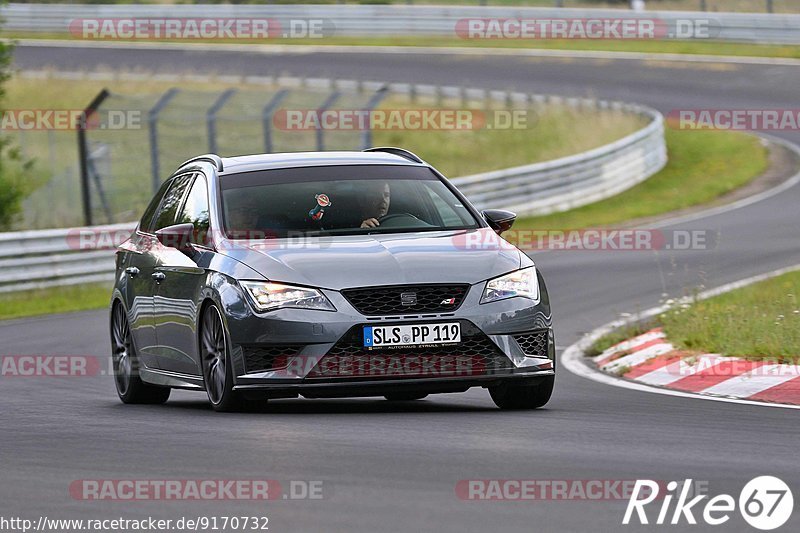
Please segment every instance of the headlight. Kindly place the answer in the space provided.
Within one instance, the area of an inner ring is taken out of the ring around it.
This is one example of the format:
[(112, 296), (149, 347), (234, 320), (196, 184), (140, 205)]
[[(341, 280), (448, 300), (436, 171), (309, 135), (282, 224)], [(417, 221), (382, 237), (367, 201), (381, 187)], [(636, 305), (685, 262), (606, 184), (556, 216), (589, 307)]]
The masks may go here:
[(329, 311), (337, 311), (331, 303), (319, 290), (270, 282), (240, 281), (241, 285), (246, 289), (259, 311), (265, 312), (280, 308), (290, 308), (311, 309)]
[(535, 267), (528, 267), (488, 281), (480, 303), (486, 303), (514, 297), (523, 297), (538, 301), (540, 296), (539, 293), (539, 286)]

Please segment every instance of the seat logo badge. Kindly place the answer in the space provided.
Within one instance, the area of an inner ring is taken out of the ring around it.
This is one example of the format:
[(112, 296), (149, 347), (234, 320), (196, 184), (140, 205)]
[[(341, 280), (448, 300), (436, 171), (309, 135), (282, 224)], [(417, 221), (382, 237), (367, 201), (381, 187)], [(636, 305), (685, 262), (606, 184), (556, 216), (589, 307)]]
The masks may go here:
[(449, 299), (445, 299), (440, 302), (440, 305), (453, 305), (456, 303), (456, 299), (454, 298), (447, 298)]
[(412, 306), (417, 304), (417, 294), (414, 292), (406, 292), (400, 294), (401, 304), (404, 306)]

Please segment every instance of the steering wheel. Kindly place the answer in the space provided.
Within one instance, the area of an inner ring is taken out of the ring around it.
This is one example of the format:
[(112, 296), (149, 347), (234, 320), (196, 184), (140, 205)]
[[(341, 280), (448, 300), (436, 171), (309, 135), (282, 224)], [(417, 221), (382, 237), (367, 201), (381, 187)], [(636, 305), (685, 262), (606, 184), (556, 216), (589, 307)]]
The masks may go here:
[[(383, 226), (386, 222), (394, 220), (399, 223), (401, 219), (410, 219), (411, 222), (415, 221), (419, 221), (419, 218), (412, 214), (408, 213), (394, 213), (385, 215), (377, 219), (379, 223)], [(388, 224), (391, 225), (397, 225), (396, 224)]]
[(377, 219), (381, 228), (406, 228), (410, 229), (431, 227), (432, 225), (409, 213), (394, 213), (386, 215)]

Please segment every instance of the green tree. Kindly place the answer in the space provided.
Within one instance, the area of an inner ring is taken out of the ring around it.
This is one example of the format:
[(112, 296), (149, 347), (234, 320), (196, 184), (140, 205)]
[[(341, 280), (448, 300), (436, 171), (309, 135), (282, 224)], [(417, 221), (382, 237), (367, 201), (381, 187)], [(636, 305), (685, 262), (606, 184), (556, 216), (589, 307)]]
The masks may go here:
[[(23, 173), (32, 167), (32, 161), (24, 161), (18, 149), (14, 145), (11, 138), (0, 128), (0, 230), (9, 230), (14, 218), (21, 210), (22, 201), (28, 192), (25, 182)], [(5, 84), (11, 76), (11, 62), (13, 50), (13, 44), (6, 42), (0, 42), (0, 118), (7, 112), (4, 104), (6, 93)]]

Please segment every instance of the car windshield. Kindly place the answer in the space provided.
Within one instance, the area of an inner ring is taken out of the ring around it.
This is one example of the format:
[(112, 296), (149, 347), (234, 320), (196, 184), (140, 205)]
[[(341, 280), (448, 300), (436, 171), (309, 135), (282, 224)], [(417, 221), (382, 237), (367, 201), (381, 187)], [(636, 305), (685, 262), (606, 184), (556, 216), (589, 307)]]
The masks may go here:
[(281, 238), (303, 235), (336, 235), (466, 229), (479, 227), (476, 219), (460, 200), (429, 168), (397, 165), (344, 165), (270, 170), (221, 176), (223, 224), (227, 235), (232, 238), (248, 239)]

